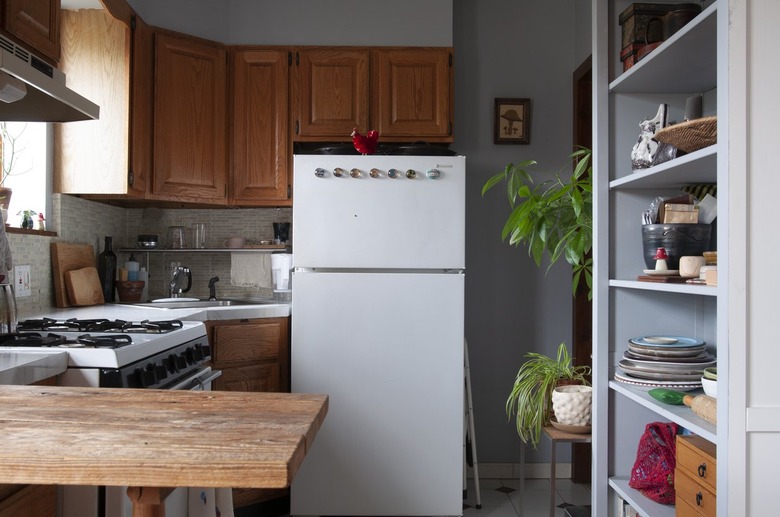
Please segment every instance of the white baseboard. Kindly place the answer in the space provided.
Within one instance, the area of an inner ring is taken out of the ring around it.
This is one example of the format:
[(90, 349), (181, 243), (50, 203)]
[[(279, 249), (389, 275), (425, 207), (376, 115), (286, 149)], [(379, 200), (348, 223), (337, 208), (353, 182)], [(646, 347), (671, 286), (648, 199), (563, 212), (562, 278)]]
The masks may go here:
[[(523, 472), (525, 479), (550, 479), (550, 463), (525, 463), (524, 467), (519, 463), (478, 463), (479, 477), (486, 479), (520, 479)], [(571, 477), (571, 464), (558, 462), (556, 465), (556, 479), (563, 479)], [(467, 468), (467, 476), (473, 479), (473, 468)]]

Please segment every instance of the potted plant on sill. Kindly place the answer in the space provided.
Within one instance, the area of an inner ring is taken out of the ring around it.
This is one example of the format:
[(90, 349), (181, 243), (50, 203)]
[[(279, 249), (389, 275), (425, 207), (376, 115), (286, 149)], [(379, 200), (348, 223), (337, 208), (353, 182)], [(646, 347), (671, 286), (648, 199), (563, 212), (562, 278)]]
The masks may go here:
[[(592, 199), (591, 150), (582, 147), (569, 156), (576, 164), (567, 182), (557, 173), (555, 178), (535, 186), (526, 168), (537, 164), (532, 159), (516, 165), (511, 163), (501, 172), (490, 178), (483, 187), (482, 195), (501, 182), (505, 183), (511, 211), (502, 230), (502, 238), (514, 246), (525, 245), (538, 267), (546, 254), (549, 261), (548, 269), (562, 257), (573, 267), (572, 291), (575, 295), (580, 282), (584, 280), (588, 288), (588, 300), (592, 299)], [(527, 361), (520, 367), (506, 403), (506, 413), (511, 418), (514, 414), (517, 431), (522, 441), (536, 448), (539, 442), (542, 428), (550, 422), (553, 389), (560, 384), (589, 384), (590, 368), (586, 366), (573, 366), (565, 342), (559, 345), (555, 359), (534, 352), (526, 354)]]

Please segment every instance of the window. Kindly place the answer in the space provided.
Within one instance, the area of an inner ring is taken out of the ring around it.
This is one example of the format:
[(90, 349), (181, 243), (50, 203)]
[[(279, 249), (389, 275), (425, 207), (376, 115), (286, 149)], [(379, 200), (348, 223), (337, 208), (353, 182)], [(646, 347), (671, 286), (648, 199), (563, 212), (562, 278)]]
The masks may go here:
[[(51, 185), (49, 172), (51, 160), (50, 145), (52, 129), (50, 124), (38, 122), (0, 122), (0, 137), (2, 141), (0, 152), (2, 159), (2, 187), (10, 188), (12, 192), (8, 209), (7, 223), (14, 227), (19, 227), (21, 222), (20, 211), (29, 210), (46, 214), (50, 208), (49, 204)], [(33, 220), (37, 221), (36, 215)]]

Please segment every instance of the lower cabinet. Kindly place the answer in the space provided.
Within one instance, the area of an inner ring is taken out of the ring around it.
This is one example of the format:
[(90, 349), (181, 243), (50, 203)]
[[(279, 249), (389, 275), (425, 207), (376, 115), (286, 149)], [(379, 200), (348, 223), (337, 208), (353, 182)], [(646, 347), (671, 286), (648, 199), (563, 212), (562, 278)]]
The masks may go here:
[(206, 322), (212, 353), (212, 368), (222, 371), (222, 375), (213, 382), (213, 389), (227, 391), (290, 392), (289, 335), (289, 318), (264, 318), (260, 319), (228, 320)]
[(21, 516), (32, 517), (54, 517), (56, 513), (56, 485), (12, 485), (0, 484), (0, 517), (17, 517)]
[[(209, 321), (205, 322), (212, 351), (212, 368), (222, 371), (222, 375), (213, 382), (212, 389), (224, 391), (284, 392), (290, 392), (290, 317), (274, 318)], [(233, 488), (233, 505), (237, 508), (272, 500), (289, 495), (289, 489), (255, 489)]]

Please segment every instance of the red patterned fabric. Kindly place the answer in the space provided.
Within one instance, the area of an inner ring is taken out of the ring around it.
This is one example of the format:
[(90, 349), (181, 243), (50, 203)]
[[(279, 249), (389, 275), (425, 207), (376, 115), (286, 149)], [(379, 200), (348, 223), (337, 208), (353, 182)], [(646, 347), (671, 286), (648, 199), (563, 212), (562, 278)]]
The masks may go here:
[(662, 504), (675, 504), (674, 473), (676, 462), (676, 435), (679, 427), (674, 423), (654, 422), (647, 425), (644, 433), (640, 438), (636, 459), (629, 482), (629, 486), (638, 490), (644, 495), (652, 500)]

